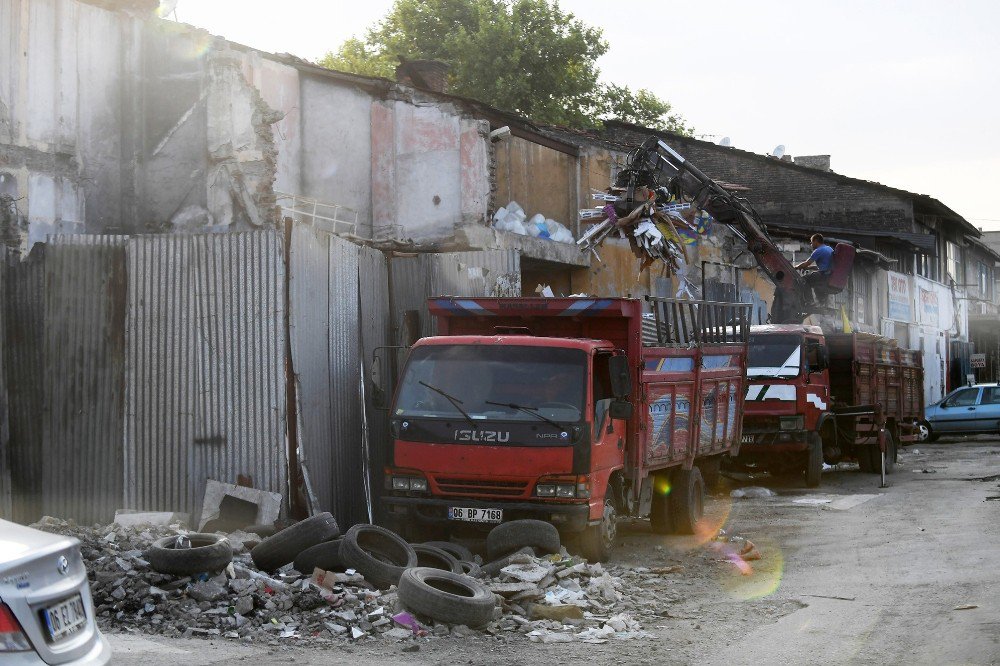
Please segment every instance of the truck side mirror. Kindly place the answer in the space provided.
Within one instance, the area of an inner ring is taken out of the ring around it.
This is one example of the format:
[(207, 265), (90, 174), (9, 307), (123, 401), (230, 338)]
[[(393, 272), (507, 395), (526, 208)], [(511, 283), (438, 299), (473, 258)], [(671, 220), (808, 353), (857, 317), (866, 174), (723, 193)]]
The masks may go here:
[(610, 384), (612, 393), (616, 399), (621, 400), (625, 399), (631, 394), (631, 377), (628, 360), (625, 355), (617, 355), (611, 357), (608, 362), (610, 377)]
[(634, 408), (632, 403), (624, 400), (614, 400), (609, 407), (609, 414), (612, 419), (630, 420), (634, 412)]

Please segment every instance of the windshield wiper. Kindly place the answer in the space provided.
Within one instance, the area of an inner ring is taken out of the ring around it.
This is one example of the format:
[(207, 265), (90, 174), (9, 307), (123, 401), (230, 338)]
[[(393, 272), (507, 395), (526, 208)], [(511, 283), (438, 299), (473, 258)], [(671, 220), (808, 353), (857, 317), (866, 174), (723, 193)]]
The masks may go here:
[(526, 413), (536, 417), (545, 422), (561, 430), (562, 430), (562, 426), (555, 421), (539, 413), (537, 407), (524, 406), (513, 403), (504, 403), (488, 401), (484, 404), (496, 406), (506, 407)]
[(477, 427), (477, 425), (473, 418), (460, 406), (465, 403), (449, 394), (441, 389), (418, 380), (419, 384), (437, 393), (447, 399), (462, 415), (472, 427)]

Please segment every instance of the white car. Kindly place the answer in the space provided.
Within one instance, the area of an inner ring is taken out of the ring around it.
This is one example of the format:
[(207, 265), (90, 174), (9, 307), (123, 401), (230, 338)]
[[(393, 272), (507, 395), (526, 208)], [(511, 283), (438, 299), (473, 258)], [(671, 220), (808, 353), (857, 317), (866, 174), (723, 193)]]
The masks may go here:
[(110, 646), (97, 628), (87, 574), (77, 539), (44, 532), (0, 519), (0, 666), (56, 664), (87, 665), (101, 665), (109, 663), (111, 656)]

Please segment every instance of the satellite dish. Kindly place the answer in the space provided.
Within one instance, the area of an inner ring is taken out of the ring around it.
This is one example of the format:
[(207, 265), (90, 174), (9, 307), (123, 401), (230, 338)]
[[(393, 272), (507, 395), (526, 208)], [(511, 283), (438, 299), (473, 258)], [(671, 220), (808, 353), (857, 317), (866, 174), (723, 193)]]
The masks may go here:
[(727, 147), (731, 147), (732, 144), (731, 139), (729, 136), (725, 136), (719, 141), (718, 145), (720, 146)]
[(780, 144), (775, 147), (771, 154), (774, 157), (780, 159), (785, 155), (786, 148), (784, 144)]

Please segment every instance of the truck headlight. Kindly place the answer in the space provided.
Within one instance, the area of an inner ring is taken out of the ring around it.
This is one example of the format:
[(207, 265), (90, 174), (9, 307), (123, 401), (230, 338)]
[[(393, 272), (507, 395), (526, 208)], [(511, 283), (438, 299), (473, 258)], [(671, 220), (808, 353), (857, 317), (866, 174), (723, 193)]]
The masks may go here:
[(556, 486), (550, 484), (540, 485), (542, 484), (536, 486), (536, 495), (540, 497), (554, 497), (556, 494)]
[(426, 479), (418, 478), (411, 478), (410, 481), (410, 490), (415, 491), (426, 491), (428, 486)]
[(556, 487), (556, 497), (563, 498), (574, 498), (576, 489), (575, 484), (558, 484)]
[(804, 417), (801, 415), (794, 416), (784, 416), (779, 419), (779, 430), (800, 430), (804, 428)]
[(392, 486), (394, 490), (401, 490), (405, 491), (410, 489), (410, 479), (406, 477), (392, 477)]

